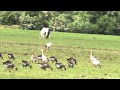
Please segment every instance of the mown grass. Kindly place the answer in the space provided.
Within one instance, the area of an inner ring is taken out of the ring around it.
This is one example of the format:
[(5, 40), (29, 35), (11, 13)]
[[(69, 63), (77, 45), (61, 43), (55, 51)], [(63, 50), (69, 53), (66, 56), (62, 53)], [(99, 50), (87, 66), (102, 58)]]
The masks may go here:
[[(39, 36), (39, 30), (33, 31), (35, 30), (29, 30), (9, 29), (4, 29), (0, 30), (0, 52), (3, 53), (4, 60), (0, 59), (0, 78), (3, 79), (53, 79), (116, 79), (120, 78), (120, 56), (120, 38), (119, 36), (105, 35), (85, 34), (72, 33), (58, 32), (51, 32), (51, 36), (50, 39), (40, 39)], [(53, 56), (57, 57), (59, 62), (63, 62), (62, 63), (67, 65), (67, 63), (66, 59), (72, 56), (77, 59), (78, 63), (76, 64), (74, 68), (68, 68), (67, 66), (67, 71), (63, 71), (56, 69), (54, 63), (49, 62), (52, 67), (53, 67), (53, 71), (52, 72), (49, 68), (45, 71), (41, 69), (40, 69), (38, 65), (34, 63), (31, 63), (31, 64), (33, 68), (31, 70), (29, 67), (25, 68), (24, 69), (21, 65), (21, 61), (23, 60), (32, 61), (30, 60), (32, 52), (33, 49), (36, 55), (40, 55), (41, 54), (41, 50), (43, 47), (44, 51), (44, 52), (47, 57)], [(7, 53), (13, 53), (16, 59), (16, 61), (12, 60), (18, 68), (18, 71), (13, 70), (10, 72), (6, 70), (2, 64), (2, 62), (8, 60)], [(89, 57), (91, 48), (92, 50), (93, 48), (94, 55), (98, 57), (101, 63), (102, 67), (101, 69), (97, 67), (98, 68), (93, 67), (91, 63)], [(48, 52), (47, 53), (44, 46), (46, 42), (52, 42), (52, 46)]]

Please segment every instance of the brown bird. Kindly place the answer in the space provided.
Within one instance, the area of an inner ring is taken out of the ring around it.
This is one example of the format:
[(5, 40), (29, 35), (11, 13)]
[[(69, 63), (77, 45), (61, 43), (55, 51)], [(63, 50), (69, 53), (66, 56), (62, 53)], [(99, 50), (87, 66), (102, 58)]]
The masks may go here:
[(32, 62), (35, 62), (36, 64), (37, 58), (34, 53), (34, 50), (32, 50), (32, 53), (31, 58)]

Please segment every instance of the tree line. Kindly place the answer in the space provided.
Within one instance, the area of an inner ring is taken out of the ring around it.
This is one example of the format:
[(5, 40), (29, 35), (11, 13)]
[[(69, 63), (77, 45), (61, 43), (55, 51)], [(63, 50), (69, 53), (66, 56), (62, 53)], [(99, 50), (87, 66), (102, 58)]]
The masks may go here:
[(28, 29), (39, 30), (43, 28), (41, 27), (50, 27), (52, 31), (67, 32), (82, 33), (99, 34), (105, 34), (120, 35), (120, 11), (0, 11), (0, 24), (3, 25), (20, 25), (20, 28), (23, 29)]

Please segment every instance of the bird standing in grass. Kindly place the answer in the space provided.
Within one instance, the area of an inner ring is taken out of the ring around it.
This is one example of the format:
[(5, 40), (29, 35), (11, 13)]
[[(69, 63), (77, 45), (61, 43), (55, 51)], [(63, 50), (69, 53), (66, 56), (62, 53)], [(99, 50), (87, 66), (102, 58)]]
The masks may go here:
[(75, 58), (71, 57), (67, 59), (68, 65), (68, 66), (73, 68), (76, 63), (77, 65), (77, 60)]
[(54, 62), (58, 62), (57, 58), (55, 56), (51, 56), (50, 59), (52, 62), (53, 63)]
[(38, 62), (42, 60), (42, 55), (39, 55), (37, 56)]
[(63, 67), (66, 72), (66, 68), (64, 64), (60, 63), (56, 62), (58, 63), (55, 63), (56, 68), (63, 70), (62, 69)]
[(46, 68), (51, 68), (52, 71), (54, 69), (47, 63), (38, 63), (40, 68), (46, 70)]
[(98, 66), (101, 68), (100, 61), (98, 60), (99, 59), (94, 56), (93, 55), (92, 51), (91, 49), (90, 58), (90, 59), (92, 63), (95, 67)]
[(22, 60), (22, 66), (25, 67), (29, 66), (31, 69), (32, 67), (28, 61), (26, 61)]
[(32, 62), (35, 62), (36, 64), (37, 58), (34, 53), (34, 50), (32, 50), (32, 53), (31, 58)]
[(46, 63), (50, 60), (44, 55), (43, 50), (44, 49), (41, 49), (42, 55), (42, 61)]
[(74, 67), (74, 63), (70, 62), (68, 62), (68, 66), (69, 68), (72, 67), (73, 68)]
[(8, 53), (8, 58), (10, 59), (14, 59), (15, 61), (15, 58), (13, 54)]
[[(7, 60), (8, 61), (3, 62), (4, 67), (9, 69), (9, 72), (11, 68), (12, 70), (15, 66), (11, 61)], [(18, 68), (14, 68), (17, 70), (18, 70)]]

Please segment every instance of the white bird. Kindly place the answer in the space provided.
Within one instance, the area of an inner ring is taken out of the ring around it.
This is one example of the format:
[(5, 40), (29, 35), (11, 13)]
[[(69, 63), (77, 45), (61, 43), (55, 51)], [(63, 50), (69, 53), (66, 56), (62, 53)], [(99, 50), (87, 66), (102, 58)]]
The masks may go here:
[(98, 59), (97, 57), (96, 59), (96, 57), (92, 55), (92, 51), (91, 49), (90, 58), (90, 59), (92, 63), (95, 67), (97, 66), (101, 67), (100, 62)]
[(49, 61), (47, 57), (44, 55), (43, 50), (44, 49), (41, 49), (42, 55), (42, 61), (46, 63), (47, 62)]
[(50, 42), (48, 43), (46, 43), (45, 46), (47, 49), (48, 50), (52, 45), (52, 43)]

